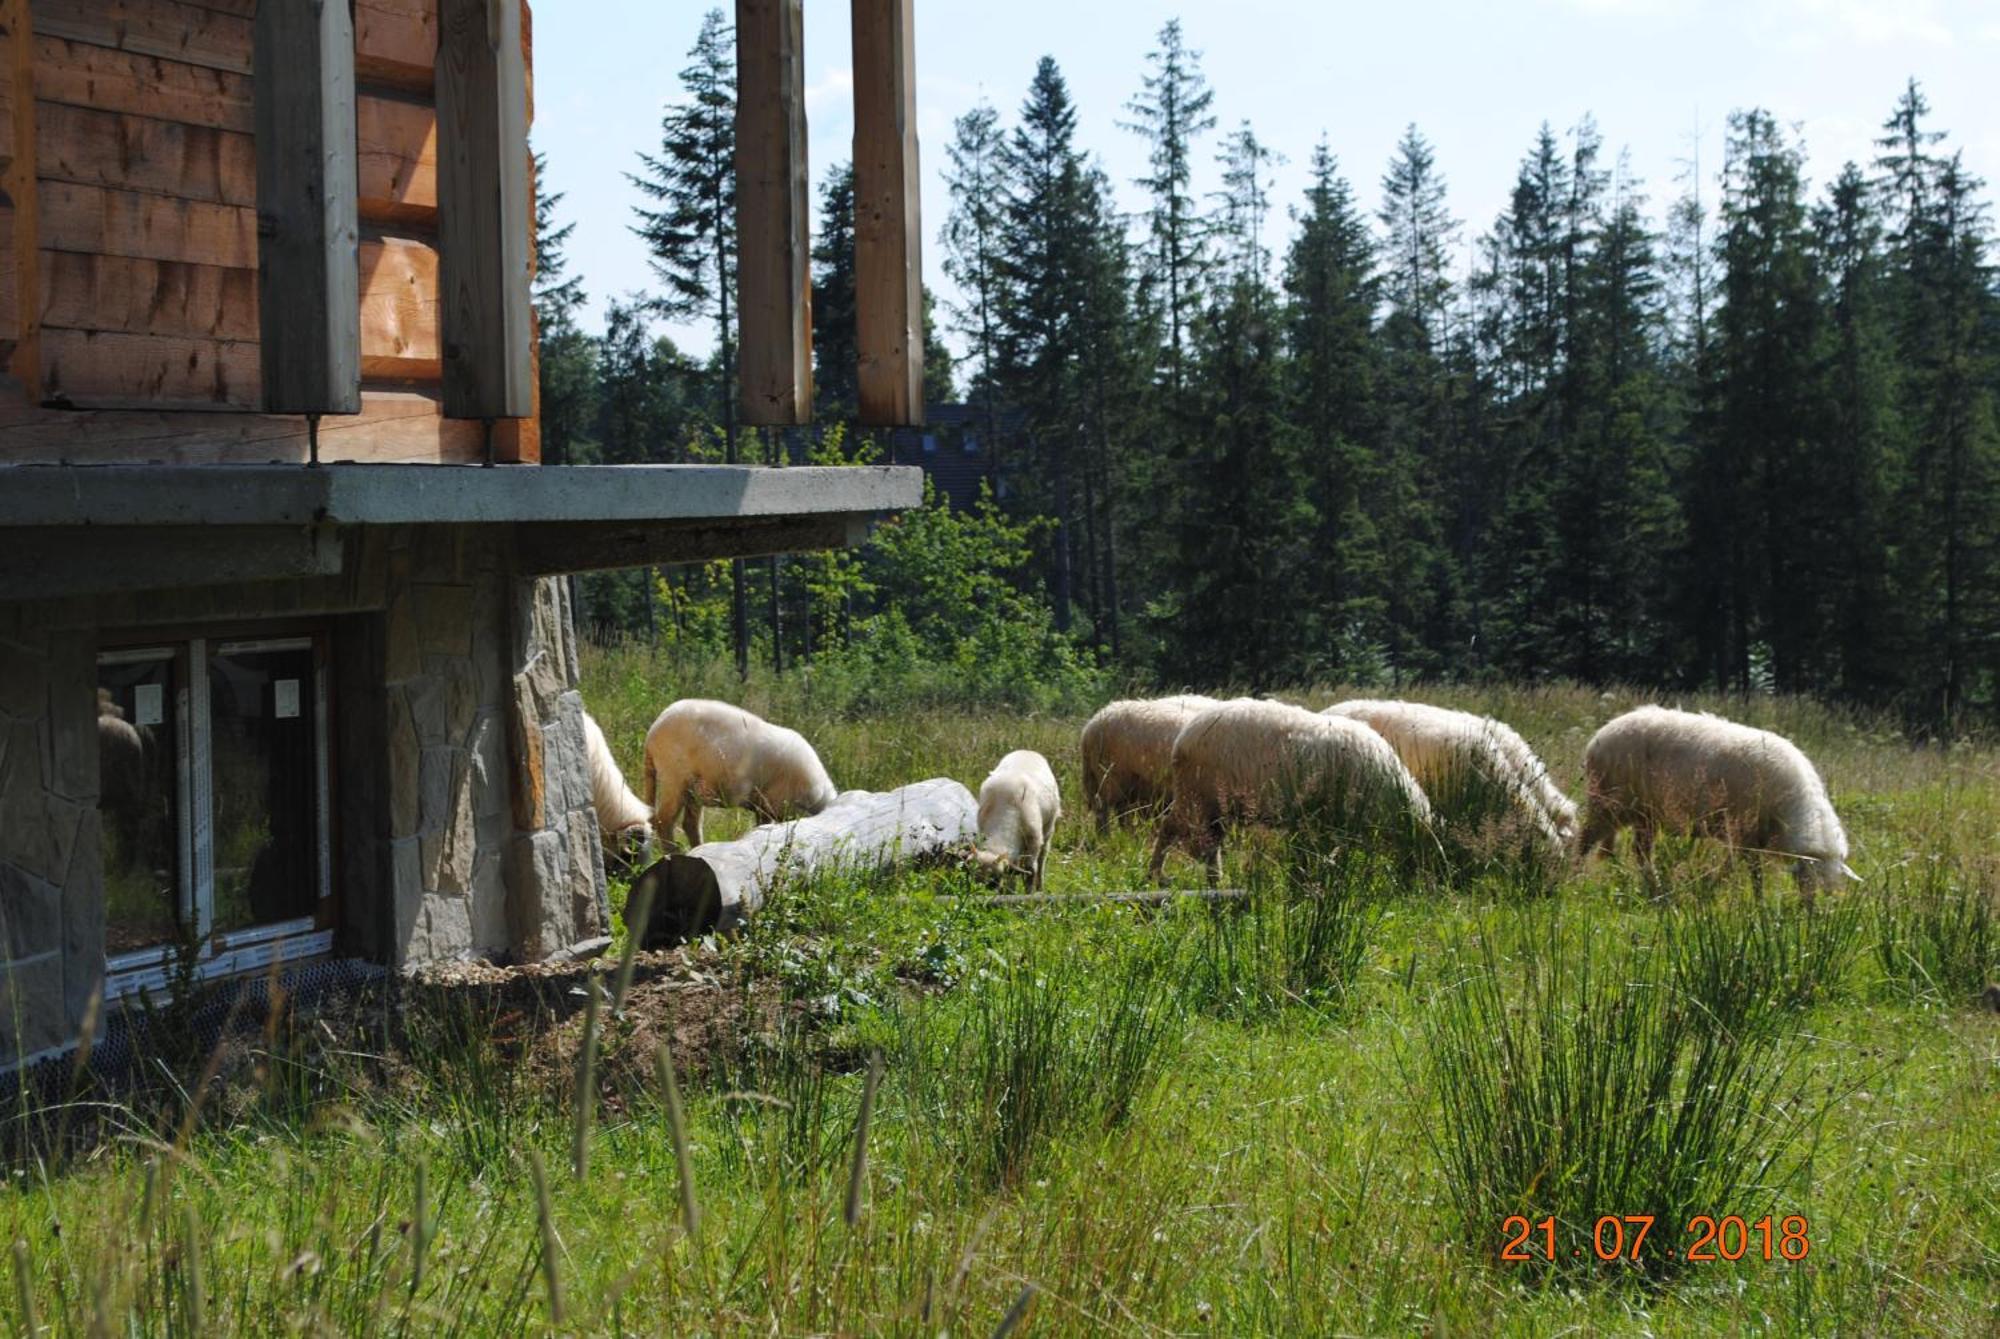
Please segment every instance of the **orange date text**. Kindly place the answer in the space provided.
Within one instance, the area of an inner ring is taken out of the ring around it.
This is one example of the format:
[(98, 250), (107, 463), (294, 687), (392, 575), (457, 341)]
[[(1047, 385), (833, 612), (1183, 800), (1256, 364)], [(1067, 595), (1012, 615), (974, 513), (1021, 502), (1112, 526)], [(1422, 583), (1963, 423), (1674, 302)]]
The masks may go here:
[(1638, 1262), (1650, 1254), (1698, 1262), (1752, 1260), (1796, 1262), (1805, 1259), (1810, 1250), (1808, 1221), (1803, 1215), (1765, 1216), (1750, 1222), (1737, 1215), (1695, 1215), (1686, 1224), (1678, 1241), (1668, 1232), (1656, 1231), (1656, 1216), (1635, 1214), (1599, 1216), (1588, 1233), (1572, 1232), (1552, 1216), (1534, 1222), (1520, 1214), (1503, 1220), (1500, 1260), (1511, 1262), (1551, 1262), (1567, 1258)]

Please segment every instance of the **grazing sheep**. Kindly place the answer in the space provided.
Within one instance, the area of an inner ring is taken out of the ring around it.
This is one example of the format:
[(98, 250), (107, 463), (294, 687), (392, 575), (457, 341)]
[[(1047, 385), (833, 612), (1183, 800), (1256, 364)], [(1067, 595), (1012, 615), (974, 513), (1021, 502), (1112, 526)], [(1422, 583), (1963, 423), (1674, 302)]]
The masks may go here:
[(1173, 801), (1158, 828), (1148, 873), (1157, 882), (1168, 850), (1178, 843), (1206, 861), (1211, 884), (1220, 880), (1222, 832), (1227, 823), (1283, 818), (1285, 809), (1299, 804), (1337, 807), (1337, 821), (1348, 830), (1368, 831), (1408, 822), (1427, 829), (1432, 818), (1430, 803), (1409, 771), (1382, 737), (1358, 722), (1324, 715), (1284, 703), (1244, 698), (1222, 703), (1196, 715), (1177, 737), (1172, 754)]
[(980, 843), (969, 859), (978, 871), (996, 883), (1009, 872), (1028, 875), (1035, 890), (1042, 889), (1047, 845), (1061, 812), (1058, 783), (1046, 757), (1032, 750), (1016, 750), (1004, 756), (980, 787), (977, 817)]
[(1198, 713), (1217, 704), (1215, 699), (1199, 695), (1182, 695), (1151, 699), (1116, 700), (1097, 711), (1084, 726), (1080, 742), (1082, 788), (1100, 833), (1107, 830), (1112, 816), (1125, 816), (1140, 809), (1156, 808), (1170, 798), (1173, 742), (1183, 727)]
[(1351, 700), (1325, 708), (1325, 714), (1361, 721), (1381, 735), (1407, 766), (1437, 810), (1477, 822), (1498, 808), (1524, 819), (1551, 855), (1565, 855), (1577, 840), (1577, 808), (1551, 778), (1548, 768), (1516, 731), (1496, 719), (1411, 701)]
[(652, 810), (629, 789), (597, 721), (586, 711), (583, 720), (593, 803), (607, 861), (627, 867), (647, 864), (650, 844)]
[(98, 688), (99, 806), (126, 849), (135, 849), (138, 828), (146, 808), (149, 783), (147, 768), (148, 735), (127, 720), (123, 709), (107, 689)]
[(836, 789), (812, 746), (796, 731), (768, 723), (742, 708), (713, 700), (684, 699), (667, 707), (650, 727), (645, 740), (644, 798), (653, 807), (654, 832), (666, 842), (678, 816), (691, 847), (702, 844), (702, 804), (750, 808), (765, 823), (800, 814), (817, 814), (835, 799)]
[(1658, 829), (1717, 837), (1746, 854), (1776, 853), (1794, 858), (1793, 877), (1807, 895), (1857, 877), (1846, 863), (1848, 841), (1818, 773), (1798, 748), (1779, 735), (1711, 715), (1644, 706), (1611, 720), (1590, 739), (1584, 758), (1588, 795), (1582, 843), (1585, 856), (1612, 849), (1619, 828), (1633, 827), (1635, 852), (1647, 862)]

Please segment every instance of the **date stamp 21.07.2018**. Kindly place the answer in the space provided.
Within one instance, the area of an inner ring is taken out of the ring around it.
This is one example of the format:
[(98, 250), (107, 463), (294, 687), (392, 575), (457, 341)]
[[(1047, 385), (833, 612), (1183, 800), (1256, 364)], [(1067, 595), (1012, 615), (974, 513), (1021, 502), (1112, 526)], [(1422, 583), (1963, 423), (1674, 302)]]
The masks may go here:
[(1804, 1215), (1764, 1216), (1751, 1222), (1738, 1215), (1694, 1215), (1686, 1224), (1680, 1240), (1656, 1230), (1654, 1215), (1604, 1215), (1597, 1219), (1587, 1239), (1562, 1240), (1563, 1228), (1552, 1215), (1534, 1223), (1521, 1214), (1503, 1220), (1500, 1260), (1512, 1262), (1553, 1262), (1565, 1257), (1584, 1258), (1587, 1254), (1606, 1262), (1621, 1260), (1637, 1263), (1653, 1255), (1699, 1262), (1750, 1260), (1798, 1262), (1806, 1258), (1810, 1250), (1808, 1221)]

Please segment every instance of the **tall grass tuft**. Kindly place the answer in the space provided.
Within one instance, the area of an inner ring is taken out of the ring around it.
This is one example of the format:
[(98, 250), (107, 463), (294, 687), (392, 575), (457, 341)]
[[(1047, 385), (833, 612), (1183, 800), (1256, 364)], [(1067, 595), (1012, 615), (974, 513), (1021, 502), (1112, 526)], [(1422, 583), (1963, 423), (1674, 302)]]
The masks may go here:
[(1188, 927), (1184, 937), (1183, 985), (1194, 1007), (1214, 1015), (1244, 1021), (1267, 1018), (1298, 1004), (1334, 1014), (1349, 1007), (1384, 913), (1384, 895), (1396, 886), (1394, 860), (1353, 852), (1316, 862), (1312, 880), (1299, 884), (1253, 869), (1248, 900), (1238, 904), (1193, 903), (1180, 910)]
[(1675, 985), (1719, 1026), (1733, 1032), (1754, 1031), (1771, 1026), (1768, 1012), (1803, 1009), (1839, 996), (1861, 943), (1865, 911), (1860, 899), (1845, 897), (1806, 902), (1786, 891), (1766, 896), (1747, 891), (1741, 896), (1682, 903), (1663, 915), (1662, 934)]
[(1014, 1185), (1044, 1142), (1067, 1129), (1111, 1129), (1128, 1121), (1156, 1080), (1183, 1033), (1186, 1011), (1176, 942), (1154, 935), (1101, 963), (1061, 953), (1033, 940), (1016, 956), (969, 985), (969, 997), (957, 1009), (919, 1008), (903, 1016), (898, 1069), (936, 1139), (947, 1145), (969, 1177), (983, 1185)]
[(564, 1317), (564, 1301), (558, 1256), (559, 1242), (555, 1227), (552, 1201), (545, 1166), (539, 1150), (530, 1147), (528, 1157), (537, 1217), (540, 1266), (545, 1288), (549, 1318), (552, 1326), (561, 1324)]
[(1952, 861), (1930, 860), (1914, 872), (1895, 870), (1871, 896), (1876, 959), (1889, 986), (1907, 998), (1955, 1005), (1975, 1001), (1986, 984), (2000, 974), (2000, 894), (1984, 871), (1967, 871)]
[[(1490, 931), (1458, 963), (1459, 979), (1440, 994), (1422, 1020), (1423, 1069), (1439, 1108), (1430, 1136), (1467, 1238), (1484, 1254), (1497, 1257), (1506, 1218), (1557, 1219), (1559, 1242), (1582, 1245), (1584, 1254), (1521, 1266), (1565, 1273), (1602, 1267), (1589, 1248), (1599, 1217), (1649, 1214), (1672, 1241), (1694, 1215), (1729, 1213), (1753, 1219), (1778, 1205), (1810, 1162), (1830, 1097), (1811, 1094), (1804, 1051), (1779, 1011), (1753, 1006), (1736, 1011), (1733, 1027), (1717, 1027), (1712, 1009), (1677, 984), (1673, 956), (1648, 939), (1627, 947), (1617, 936), (1547, 915), (1528, 958), (1517, 969), (1499, 959)], [(1672, 1273), (1682, 1262), (1658, 1248), (1622, 1265), (1656, 1277)]]
[(698, 1234), (700, 1213), (692, 1171), (692, 1163), (685, 1119), (676, 1072), (668, 1045), (662, 1041), (656, 1052), (656, 1074), (665, 1108), (675, 1155), (683, 1229), (690, 1238)]

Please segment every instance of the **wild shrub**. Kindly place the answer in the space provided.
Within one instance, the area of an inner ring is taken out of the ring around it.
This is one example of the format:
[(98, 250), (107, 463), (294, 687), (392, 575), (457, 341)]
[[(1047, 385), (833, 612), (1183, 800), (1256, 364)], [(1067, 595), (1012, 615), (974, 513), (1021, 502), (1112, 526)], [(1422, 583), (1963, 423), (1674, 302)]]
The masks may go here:
[[(1813, 1086), (1806, 1050), (1774, 1010), (1745, 1010), (1736, 1029), (1714, 1026), (1714, 1016), (1676, 983), (1672, 955), (1647, 939), (1627, 947), (1619, 936), (1548, 915), (1535, 949), (1517, 968), (1499, 959), (1491, 932), (1458, 954), (1457, 977), (1433, 1001), (1422, 1022), (1422, 1070), (1438, 1108), (1429, 1136), (1468, 1241), (1490, 1258), (1499, 1256), (1504, 1220), (1517, 1215), (1535, 1224), (1553, 1216), (1561, 1248), (1552, 1262), (1537, 1249), (1527, 1267), (1565, 1274), (1616, 1268), (1659, 1278), (1685, 1263), (1669, 1253), (1695, 1215), (1782, 1213), (1812, 1155), (1830, 1096)], [(1651, 1214), (1660, 1237), (1634, 1261), (1600, 1263), (1590, 1245), (1599, 1218)]]
[(1384, 894), (1395, 886), (1394, 861), (1362, 851), (1315, 860), (1296, 855), (1291, 863), (1308, 865), (1312, 877), (1295, 883), (1265, 867), (1252, 869), (1248, 898), (1243, 903), (1198, 903), (1184, 907), (1183, 982), (1191, 1004), (1204, 1012), (1245, 1021), (1272, 1017), (1295, 1004), (1334, 1014), (1349, 1007), (1382, 917)]

